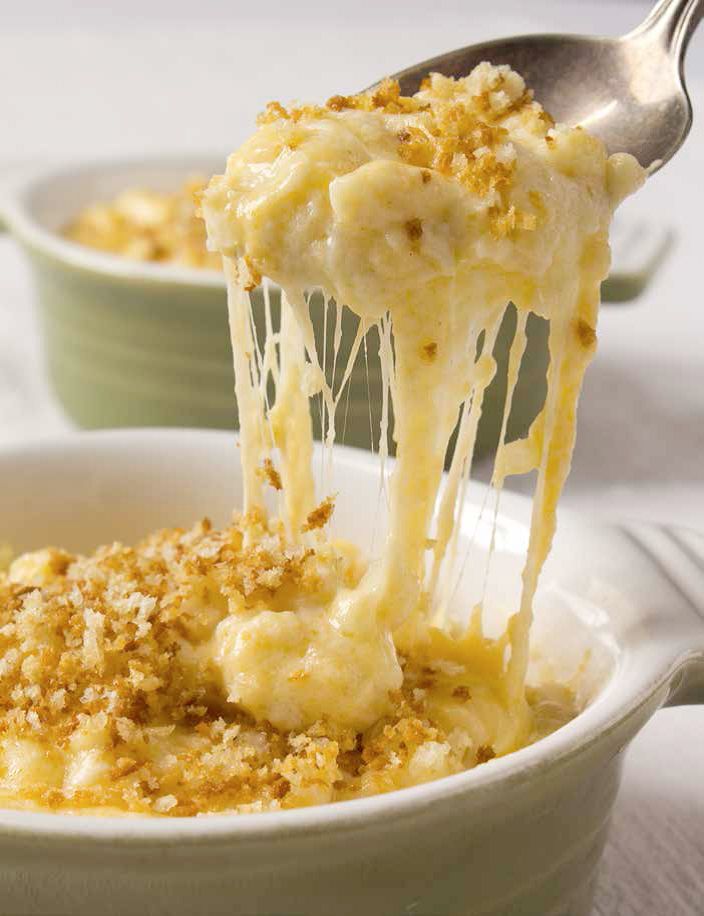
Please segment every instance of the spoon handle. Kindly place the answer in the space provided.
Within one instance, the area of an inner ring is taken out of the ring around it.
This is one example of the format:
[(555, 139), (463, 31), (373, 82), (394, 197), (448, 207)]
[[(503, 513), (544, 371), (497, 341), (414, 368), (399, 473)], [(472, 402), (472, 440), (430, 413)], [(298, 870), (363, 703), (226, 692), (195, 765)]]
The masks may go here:
[(689, 41), (704, 15), (704, 0), (659, 0), (645, 20), (627, 37), (657, 42), (670, 56), (682, 63)]

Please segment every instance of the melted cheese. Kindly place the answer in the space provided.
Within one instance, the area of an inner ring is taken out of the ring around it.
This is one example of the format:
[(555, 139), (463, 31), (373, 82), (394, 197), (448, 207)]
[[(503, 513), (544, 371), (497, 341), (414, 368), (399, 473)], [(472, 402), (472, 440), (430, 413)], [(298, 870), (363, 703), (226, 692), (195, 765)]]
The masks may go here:
[[(318, 362), (305, 293), (315, 289), (356, 312), (362, 327), (378, 325), (385, 392), (380, 439), (383, 458), (389, 414), (386, 387), (393, 403), (397, 460), (390, 487), (389, 533), (381, 555), (354, 589), (343, 589), (309, 621), (306, 611), (283, 617), (263, 611), (254, 623), (230, 623), (220, 651), (227, 680), (239, 682), (267, 668), (286, 671), (306, 665), (307, 678), (236, 690), (238, 702), (281, 727), (301, 726), (320, 717), (367, 729), (388, 709), (389, 689), (400, 681), (397, 651), (412, 652), (440, 637), (431, 623), (447, 621), (455, 573), (457, 526), (485, 390), (494, 374), (493, 343), (507, 303), (514, 302), (520, 318), (509, 362), (508, 396), (493, 482), (499, 489), (507, 475), (538, 469), (529, 551), (523, 574), (523, 596), (504, 636), (492, 641), (483, 637), (479, 613), (468, 631), (443, 646), (476, 666), (504, 724), (504, 751), (525, 741), (531, 720), (524, 689), (533, 598), (554, 531), (556, 504), (569, 468), (574, 439), (575, 411), (583, 374), (594, 350), (599, 287), (609, 268), (608, 229), (614, 206), (643, 180), (643, 172), (630, 156), (608, 157), (602, 144), (582, 130), (554, 126), (512, 71), (483, 64), (463, 81), (433, 75), (416, 97), (404, 100), (392, 83), (364, 96), (331, 99), (327, 106), (287, 110), (272, 104), (254, 136), (229, 159), (225, 175), (213, 178), (202, 202), (211, 246), (222, 253), (228, 270), (247, 505), (260, 505), (256, 468), (268, 453), (260, 434), (263, 405), (250, 402), (251, 345), (242, 316), (242, 289), (265, 275), (283, 287), (282, 364), (293, 383), (280, 385), (272, 415), (287, 492), (287, 525), (298, 536), (302, 514), (311, 501), (311, 432), (300, 384), (306, 372), (312, 381), (307, 394), (321, 392), (330, 443), (335, 429), (336, 399)], [(504, 445), (506, 426), (525, 344), (525, 319), (531, 311), (551, 322), (547, 400), (526, 441)], [(448, 479), (435, 516), (447, 445), (459, 417), (458, 441)], [(244, 657), (231, 633), (256, 626), (256, 649)]]

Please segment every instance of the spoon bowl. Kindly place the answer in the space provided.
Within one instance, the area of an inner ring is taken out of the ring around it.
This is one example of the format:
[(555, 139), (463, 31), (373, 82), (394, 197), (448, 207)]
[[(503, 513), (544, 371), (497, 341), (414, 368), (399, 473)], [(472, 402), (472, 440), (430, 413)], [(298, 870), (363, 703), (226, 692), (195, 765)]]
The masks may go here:
[(423, 78), (432, 71), (457, 78), (465, 76), (483, 60), (496, 65), (508, 65), (522, 75), (545, 109), (559, 122), (583, 126), (603, 141), (610, 153), (629, 152), (653, 172), (670, 159), (686, 139), (692, 123), (692, 110), (684, 79), (683, 64), (688, 42), (704, 12), (703, 0), (661, 0), (638, 28), (623, 37), (605, 38), (574, 35), (525, 35), (476, 44), (441, 55), (394, 74), (404, 94), (417, 92)]

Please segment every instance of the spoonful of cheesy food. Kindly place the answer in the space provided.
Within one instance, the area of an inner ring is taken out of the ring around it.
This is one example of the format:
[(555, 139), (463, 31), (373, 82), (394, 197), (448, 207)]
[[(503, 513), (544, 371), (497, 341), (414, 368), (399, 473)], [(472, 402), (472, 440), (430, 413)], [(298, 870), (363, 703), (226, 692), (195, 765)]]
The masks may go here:
[[(340, 386), (335, 391), (318, 359), (308, 299), (314, 289), (360, 316), (353, 354), (370, 326), (378, 329), (385, 393), (381, 426), (389, 422), (388, 396), (393, 407), (397, 461), (390, 483), (389, 533), (380, 558), (353, 589), (341, 589), (324, 610), (232, 616), (220, 633), (220, 654), (232, 701), (282, 728), (300, 727), (326, 716), (361, 732), (389, 712), (389, 697), (404, 681), (397, 654), (416, 654), (435, 641), (452, 641), (452, 655), (487, 653), (507, 661), (494, 669), (492, 693), (505, 713), (506, 745), (520, 746), (530, 733), (531, 717), (524, 690), (533, 597), (555, 528), (556, 503), (569, 469), (575, 434), (575, 411), (583, 375), (595, 349), (599, 288), (609, 268), (608, 229), (615, 206), (644, 180), (644, 172), (630, 154), (607, 156), (603, 144), (583, 130), (555, 125), (514, 71), (484, 63), (462, 80), (431, 74), (416, 95), (404, 98), (393, 80), (355, 97), (334, 96), (323, 106), (284, 107), (272, 102), (260, 118), (257, 132), (229, 159), (225, 174), (212, 179), (201, 201), (211, 247), (222, 253), (227, 273), (245, 485), (245, 511), (265, 513), (259, 467), (274, 460), (282, 480), (287, 531), (295, 543), (314, 504), (309, 397), (321, 393), (326, 446), (333, 445)], [(457, 526), (485, 391), (494, 374), (493, 343), (508, 302), (517, 307), (518, 321), (510, 356), (503, 429), (492, 480), (499, 489), (507, 475), (537, 470), (531, 533), (521, 600), (500, 647), (483, 639), (479, 620), (463, 632), (445, 630), (456, 562)], [(505, 443), (505, 429), (526, 340), (526, 318), (531, 311), (550, 322), (547, 402), (525, 440)], [(258, 359), (247, 294), (266, 276), (283, 288), (281, 327)], [(448, 443), (456, 426), (457, 442), (445, 487), (440, 486)], [(277, 382), (275, 403), (266, 401), (268, 374)], [(277, 660), (273, 665), (261, 663), (263, 648)], [(387, 429), (378, 438), (383, 458)]]

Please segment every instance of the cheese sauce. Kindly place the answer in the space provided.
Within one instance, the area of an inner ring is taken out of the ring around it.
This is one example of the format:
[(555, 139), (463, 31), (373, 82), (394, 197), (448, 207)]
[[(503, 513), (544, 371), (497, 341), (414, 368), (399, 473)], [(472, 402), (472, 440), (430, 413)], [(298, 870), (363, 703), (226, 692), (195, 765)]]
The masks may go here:
[[(532, 526), (521, 600), (501, 640), (486, 640), (477, 614), (472, 629), (453, 635), (451, 652), (493, 672), (486, 684), (505, 718), (501, 753), (526, 741), (532, 725), (524, 690), (532, 607), (540, 572), (554, 535), (556, 504), (569, 469), (574, 440), (576, 406), (583, 375), (595, 348), (599, 287), (609, 268), (608, 228), (616, 204), (643, 181), (643, 172), (630, 155), (608, 156), (602, 144), (583, 130), (555, 126), (511, 69), (482, 64), (462, 81), (432, 75), (413, 98), (402, 97), (392, 81), (357, 97), (333, 97), (326, 106), (285, 109), (273, 102), (265, 112), (257, 132), (229, 159), (225, 175), (213, 178), (201, 201), (211, 248), (224, 256), (228, 277), (247, 504), (262, 507), (257, 471), (273, 449), (286, 480), (288, 530), (294, 535), (313, 496), (310, 476), (311, 430), (306, 398), (320, 391), (330, 443), (335, 436), (336, 397), (318, 360), (306, 296), (315, 288), (357, 314), (363, 328), (377, 325), (382, 342), (382, 371), (393, 405), (397, 460), (390, 487), (389, 533), (381, 555), (354, 589), (341, 591), (309, 627), (301, 617), (261, 616), (256, 625), (282, 676), (262, 692), (257, 683), (262, 660), (230, 639), (221, 652), (237, 673), (230, 698), (285, 729), (311, 723), (321, 715), (363, 731), (389, 709), (389, 692), (403, 680), (396, 651), (413, 652), (441, 637), (432, 624), (447, 620), (456, 564), (456, 534), (484, 393), (496, 370), (491, 350), (506, 306), (513, 301), (520, 315), (509, 362), (508, 394), (493, 483), (500, 488), (507, 475), (537, 470)], [(281, 362), (293, 384), (278, 386), (269, 439), (263, 436), (268, 405), (250, 398), (254, 348), (245, 326), (245, 292), (264, 275), (282, 286)], [(525, 320), (530, 311), (550, 321), (548, 388), (546, 403), (525, 441), (503, 442), (525, 343)], [(459, 420), (458, 440), (444, 493), (436, 507), (448, 442)], [(304, 666), (306, 682), (291, 680), (285, 672)]]

